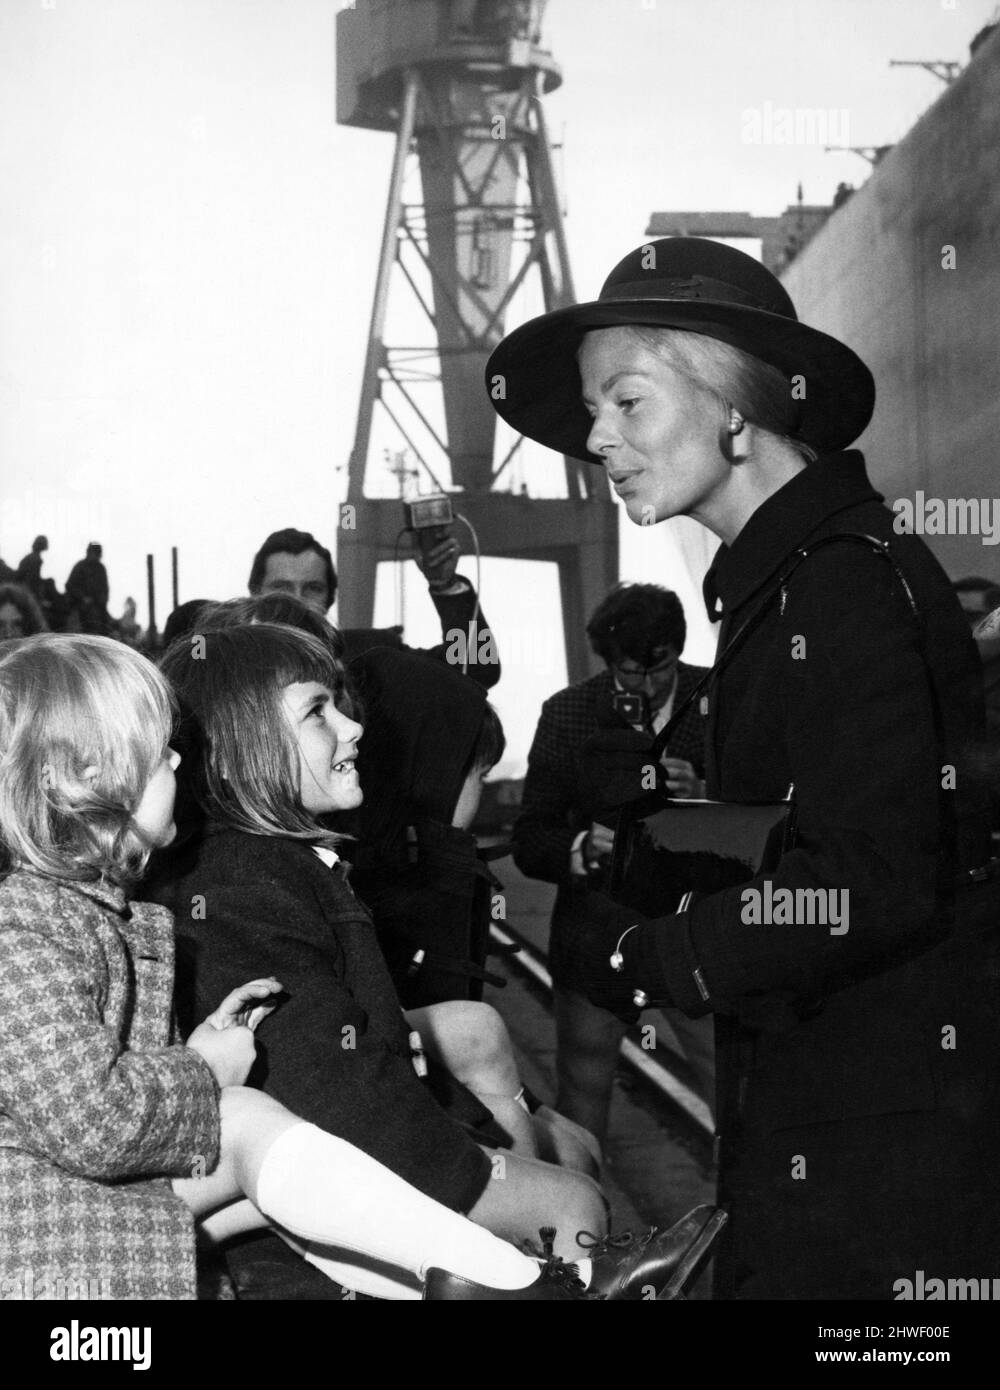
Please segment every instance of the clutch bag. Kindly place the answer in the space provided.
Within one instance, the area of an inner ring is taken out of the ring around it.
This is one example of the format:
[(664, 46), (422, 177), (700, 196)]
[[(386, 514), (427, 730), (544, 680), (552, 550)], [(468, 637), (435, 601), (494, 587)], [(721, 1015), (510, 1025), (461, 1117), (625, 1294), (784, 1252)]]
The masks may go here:
[(610, 897), (646, 916), (663, 916), (683, 909), (688, 894), (709, 894), (738, 885), (773, 869), (795, 841), (795, 805), (791, 799), (774, 802), (746, 803), (674, 799), (658, 791), (621, 809), (615, 832), (608, 887)]

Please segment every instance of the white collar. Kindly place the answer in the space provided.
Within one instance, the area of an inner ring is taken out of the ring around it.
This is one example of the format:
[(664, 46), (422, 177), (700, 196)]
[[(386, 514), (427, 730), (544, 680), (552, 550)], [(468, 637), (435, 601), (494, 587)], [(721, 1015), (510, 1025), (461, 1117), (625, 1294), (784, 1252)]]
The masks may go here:
[(312, 847), (314, 852), (328, 868), (332, 868), (341, 861), (339, 855), (333, 850), (323, 846), (314, 845)]

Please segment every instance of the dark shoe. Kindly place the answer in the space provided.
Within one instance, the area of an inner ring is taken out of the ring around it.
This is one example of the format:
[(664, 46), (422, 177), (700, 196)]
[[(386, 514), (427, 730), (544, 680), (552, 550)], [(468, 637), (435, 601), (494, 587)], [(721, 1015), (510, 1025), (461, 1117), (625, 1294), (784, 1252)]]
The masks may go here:
[(429, 1269), (425, 1280), (424, 1301), (578, 1301), (591, 1299), (592, 1295), (585, 1291), (573, 1265), (567, 1265), (558, 1259), (550, 1259), (541, 1265), (538, 1278), (526, 1288), (511, 1290), (496, 1289), (436, 1268)]
[(589, 1291), (594, 1298), (615, 1301), (638, 1301), (651, 1296), (660, 1301), (682, 1298), (701, 1272), (727, 1219), (725, 1213), (708, 1205), (700, 1205), (664, 1232), (652, 1228), (640, 1238), (629, 1233), (597, 1239), (589, 1237), (591, 1244), (585, 1244), (586, 1232), (580, 1232), (577, 1239), (582, 1251), (581, 1258), (590, 1258), (594, 1265)]

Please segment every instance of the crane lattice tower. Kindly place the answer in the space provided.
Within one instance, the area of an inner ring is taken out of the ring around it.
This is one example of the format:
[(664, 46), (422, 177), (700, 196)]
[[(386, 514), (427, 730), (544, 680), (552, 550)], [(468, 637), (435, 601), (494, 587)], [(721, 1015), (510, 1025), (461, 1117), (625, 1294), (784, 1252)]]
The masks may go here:
[[(399, 457), (411, 462), (416, 492), (449, 491), (456, 509), (474, 525), (483, 555), (550, 561), (558, 566), (569, 679), (581, 680), (594, 668), (584, 635), (585, 617), (618, 578), (617, 514), (602, 473), (591, 464), (565, 458), (565, 496), (532, 497), (526, 473), (512, 486), (522, 441), (515, 439), (498, 458), (497, 421), (483, 384), (486, 358), (502, 336), (511, 299), (534, 276), (547, 310), (575, 302), (542, 97), (561, 83), (561, 72), (541, 43), (542, 0), (359, 0), (337, 15), (337, 120), (344, 124), (395, 133), (395, 147), (348, 484), (353, 526), (339, 531), (338, 562), (343, 578), (339, 620), (346, 628), (371, 626), (377, 564), (394, 558), (402, 519), (398, 500), (365, 494), (374, 425), (394, 439), (397, 473), (407, 472)], [(391, 342), (387, 331), (390, 303), (402, 297), (422, 339)]]

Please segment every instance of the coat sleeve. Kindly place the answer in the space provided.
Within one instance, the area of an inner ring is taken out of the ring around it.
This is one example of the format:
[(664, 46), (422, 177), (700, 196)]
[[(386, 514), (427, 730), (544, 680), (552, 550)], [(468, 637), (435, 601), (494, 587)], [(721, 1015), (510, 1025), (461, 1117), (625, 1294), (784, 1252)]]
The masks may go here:
[[(675, 1002), (695, 1016), (754, 994), (813, 1000), (933, 942), (938, 931), (937, 880), (942, 760), (935, 735), (928, 679), (912, 618), (889, 567), (875, 556), (839, 552), (814, 555), (789, 584), (787, 606), (765, 659), (775, 676), (774, 698), (783, 700), (784, 751), (795, 788), (798, 829), (796, 845), (771, 874), (695, 902), (684, 924), (672, 917), (643, 939), (647, 966), (658, 966)], [(779, 890), (807, 890), (792, 901), (795, 921), (754, 921), (752, 892), (762, 904), (768, 891), (773, 905)], [(694, 980), (697, 967), (712, 997), (704, 1002)]]
[(589, 825), (580, 810), (577, 781), (578, 751), (566, 730), (567, 722), (561, 715), (557, 696), (544, 703), (529, 755), (521, 808), (513, 833), (515, 864), (528, 876), (560, 884), (569, 877), (572, 843), (581, 830)]
[(6, 924), (0, 938), (0, 1106), (18, 1127), (26, 1148), (78, 1176), (107, 1179), (156, 1174), (189, 1175), (197, 1165), (211, 1171), (218, 1153), (218, 1088), (206, 1063), (192, 1050), (175, 1045), (140, 1052), (123, 1050), (116, 1034), (103, 1023), (95, 996), (94, 971), (78, 952), (67, 947), (53, 931), (16, 923)]
[[(462, 651), (468, 656), (467, 675), (485, 689), (490, 689), (498, 683), (501, 675), (501, 667), (497, 643), (480, 605), (475, 589), (466, 581), (464, 592), (449, 596), (430, 594), (441, 621), (443, 643), (426, 651), (426, 655), (453, 663), (456, 646), (456, 634), (461, 634)], [(475, 627), (470, 642), (470, 626), (474, 621)]]
[(355, 904), (355, 913), (331, 925), (307, 885), (290, 889), (275, 878), (205, 887), (204, 921), (176, 923), (186, 940), (179, 954), (185, 972), (193, 970), (195, 1014), (205, 1016), (231, 988), (246, 980), (273, 974), (283, 986), (285, 1001), (257, 1028), (258, 1060), (250, 1079), (303, 1118), (363, 1149), (427, 1193), (457, 1209), (467, 1210), (477, 1199), (489, 1174), (489, 1163), (470, 1137), (451, 1121), (417, 1077), (406, 1045), (407, 1030), (369, 919)]

